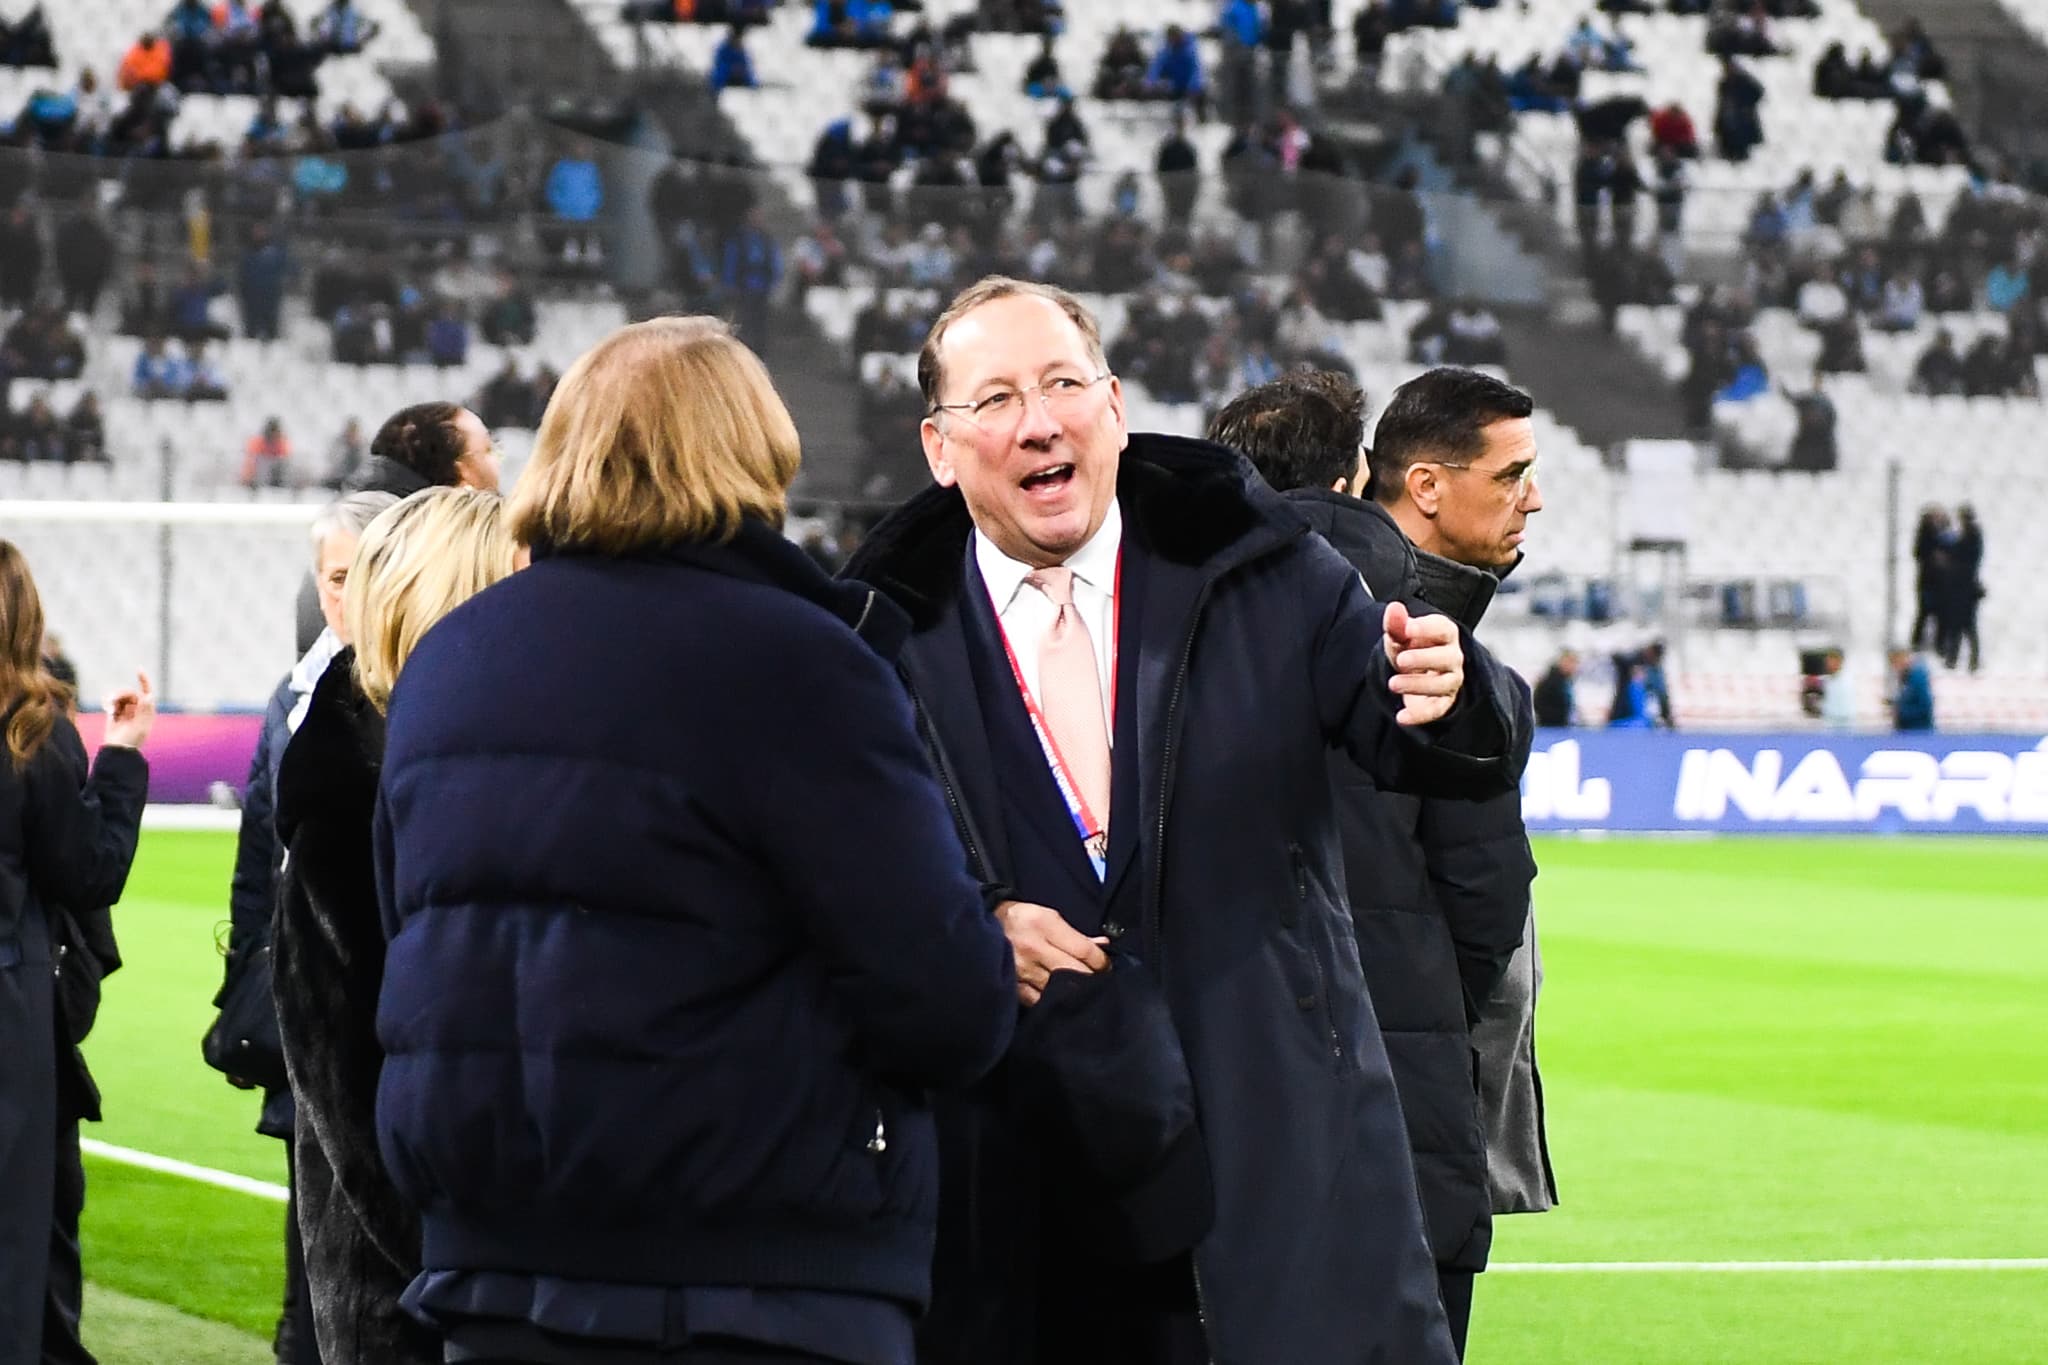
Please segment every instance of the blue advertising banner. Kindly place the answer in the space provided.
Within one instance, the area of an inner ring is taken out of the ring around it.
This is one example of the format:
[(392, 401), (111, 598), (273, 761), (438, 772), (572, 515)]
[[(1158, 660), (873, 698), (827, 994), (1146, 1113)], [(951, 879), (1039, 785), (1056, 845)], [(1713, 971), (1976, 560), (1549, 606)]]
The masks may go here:
[(2029, 736), (1928, 734), (1836, 735), (1815, 733), (1721, 734), (1632, 730), (1540, 731), (1523, 782), (1523, 811), (1530, 831), (1603, 830), (1653, 832), (1690, 831), (1792, 833), (2048, 833), (2048, 740)]

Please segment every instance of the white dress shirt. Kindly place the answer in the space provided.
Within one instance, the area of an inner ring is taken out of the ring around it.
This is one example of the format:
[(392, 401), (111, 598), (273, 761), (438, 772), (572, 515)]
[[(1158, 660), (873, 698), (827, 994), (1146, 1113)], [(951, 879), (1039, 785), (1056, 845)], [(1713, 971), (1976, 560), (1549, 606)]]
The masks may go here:
[[(1122, 529), (1120, 507), (1113, 498), (1095, 535), (1064, 562), (1072, 572), (1072, 601), (1094, 649), (1103, 698), (1106, 727), (1114, 744), (1115, 724), (1108, 703), (1113, 690), (1112, 662), (1115, 651), (1115, 590)], [(1047, 594), (1025, 582), (1034, 567), (1009, 557), (978, 530), (974, 532), (975, 559), (1033, 700), (1039, 698), (1038, 653), (1041, 640), (1056, 618), (1056, 610)]]

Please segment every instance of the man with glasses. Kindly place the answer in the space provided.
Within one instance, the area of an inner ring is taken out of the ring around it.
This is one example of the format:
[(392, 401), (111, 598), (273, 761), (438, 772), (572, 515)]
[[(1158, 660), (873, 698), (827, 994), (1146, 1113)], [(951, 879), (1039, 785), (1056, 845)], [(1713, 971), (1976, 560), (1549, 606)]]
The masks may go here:
[[(1474, 1033), (1523, 942), (1535, 868), (1515, 792), (1480, 801), (1421, 799), (1380, 789), (1368, 773), (1341, 755), (1333, 757), (1353, 921), (1370, 996), (1384, 1034), (1417, 1172), (1426, 1229), (1452, 1334), (1462, 1356), (1475, 1276), (1487, 1264), (1493, 1211), (1486, 1134), (1473, 1066)], [(1473, 371), (1439, 368), (1399, 389), (1380, 425), (1377, 450), (1364, 454), (1365, 396), (1343, 374), (1304, 371), (1246, 392), (1227, 405), (1211, 425), (1210, 438), (1239, 450), (1362, 575), (1372, 595), (1423, 612), (1443, 611), (1475, 630), (1528, 515), (1539, 509), (1528, 397)]]
[(1514, 791), (1527, 754), (1531, 719), (1526, 689), (1446, 618), (1371, 602), (1354, 571), (1234, 454), (1204, 442), (1128, 432), (1122, 384), (1108, 369), (1096, 320), (1073, 296), (1041, 284), (991, 277), (966, 290), (936, 322), (919, 359), (923, 451), (937, 484), (883, 520), (848, 567), (908, 612), (912, 636), (899, 657), (970, 859), (1015, 950), (1024, 1015), (1008, 1061), (986, 1084), (939, 1107), (942, 1193), (932, 1306), (919, 1343), (922, 1365), (1200, 1365), (1204, 1362), (1446, 1365), (1454, 1356), (1429, 1256), (1398, 1102), (1350, 929), (1326, 754), (1341, 746), (1386, 788), (1482, 798)]

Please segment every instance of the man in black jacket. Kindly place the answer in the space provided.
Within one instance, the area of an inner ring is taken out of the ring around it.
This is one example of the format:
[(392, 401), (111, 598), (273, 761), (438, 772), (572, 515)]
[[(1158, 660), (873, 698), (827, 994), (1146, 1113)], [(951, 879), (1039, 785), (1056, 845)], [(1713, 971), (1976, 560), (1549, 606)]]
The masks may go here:
[[(937, 483), (875, 528), (848, 570), (903, 606), (914, 624), (900, 660), (985, 893), (1016, 954), (1025, 1015), (1006, 1066), (940, 1115), (941, 1197), (933, 1302), (919, 1345), (925, 1365), (1190, 1365), (1194, 1362), (1445, 1365), (1452, 1359), (1392, 1076), (1364, 986), (1344, 900), (1338, 815), (1326, 775), (1329, 750), (1344, 747), (1386, 787), (1481, 798), (1513, 791), (1528, 750), (1527, 691), (1451, 621), (1369, 601), (1354, 572), (1232, 453), (1207, 443), (1130, 432), (1094, 317), (1072, 296), (1039, 284), (992, 277), (963, 292), (936, 324), (920, 358), (923, 449)], [(1156, 1113), (1175, 1119), (1194, 1102), (1200, 1127), (1118, 1123), (1126, 1089), (1108, 1076), (1164, 1083)], [(1213, 1217), (1181, 1217), (1213, 1190)]]
[[(1331, 760), (1342, 813), (1347, 879), (1362, 963), (1400, 1095), (1443, 1303), (1462, 1357), (1475, 1273), (1484, 1269), (1491, 1241), (1487, 1154), (1470, 1032), (1521, 944), (1535, 869), (1514, 792), (1478, 802), (1421, 798), (1380, 790), (1369, 775), (1339, 754)], [(1513, 565), (1522, 522), (1542, 504), (1528, 471), (1535, 460), (1527, 396), (1472, 371), (1436, 370), (1400, 390), (1381, 425), (1408, 464), (1375, 454), (1368, 472), (1364, 451), (1365, 397), (1346, 377), (1330, 372), (1301, 372), (1242, 394), (1217, 415), (1210, 438), (1239, 450), (1362, 575), (1374, 599), (1405, 602), (1416, 613), (1446, 612), (1468, 629), (1476, 627), (1501, 572)], [(1400, 478), (1414, 468), (1445, 534), (1410, 529), (1388, 502), (1414, 510)], [(1365, 494), (1384, 466), (1390, 497), (1374, 502)], [(1408, 433), (1426, 434), (1426, 451)]]

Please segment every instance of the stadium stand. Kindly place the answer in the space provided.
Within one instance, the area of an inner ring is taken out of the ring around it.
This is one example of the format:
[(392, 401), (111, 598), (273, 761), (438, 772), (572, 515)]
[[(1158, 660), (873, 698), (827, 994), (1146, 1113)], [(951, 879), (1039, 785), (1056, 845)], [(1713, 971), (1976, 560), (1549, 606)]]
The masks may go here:
[[(1217, 401), (1272, 366), (1311, 357), (1352, 371), (1375, 401), (1436, 358), (1482, 362), (1513, 379), (1516, 355), (1500, 353), (1489, 311), (1437, 289), (1450, 242), (1442, 202), (1390, 182), (1400, 156), (1356, 199), (1318, 199), (1325, 127), (1316, 120), (1237, 132), (1235, 73), (1208, 0), (1072, 6), (1051, 49), (1088, 143), (1084, 159), (1047, 168), (1058, 90), (1026, 91), (1046, 40), (1036, 33), (988, 31), (972, 2), (929, 0), (922, 14), (897, 14), (889, 38), (943, 59), (914, 71), (890, 49), (814, 46), (812, 6), (786, 2), (749, 21), (744, 41), (759, 84), (717, 96), (760, 169), (728, 195), (700, 168), (680, 167), (685, 244), (652, 295), (543, 279), (531, 344), (470, 346), (458, 363), (337, 364), (340, 342), (302, 288), (286, 298), (278, 343), (247, 340), (235, 297), (209, 307), (227, 338), (209, 346), (228, 396), (218, 403), (144, 400), (130, 390), (142, 338), (94, 328), (77, 377), (12, 386), (17, 413), (41, 400), (60, 417), (88, 390), (100, 398), (109, 462), (0, 464), (0, 499), (231, 499), (254, 507), (321, 500), (329, 445), (344, 425), (426, 397), (480, 395), (502, 376), (554, 369), (625, 318), (663, 307), (742, 307), (727, 248), (754, 205), (770, 208), (779, 249), (768, 278), (791, 306), (772, 324), (813, 327), (831, 346), (889, 456), (914, 476), (915, 340), (946, 291), (990, 265), (1045, 274), (1088, 292), (1125, 371), (1135, 426), (1195, 434)], [(1913, 565), (1889, 532), (1923, 502), (1975, 499), (1984, 517), (1995, 585), (1982, 610), (1990, 672), (1938, 680), (1944, 723), (2042, 724), (2043, 635), (2023, 593), (2005, 588), (2041, 568), (2008, 506), (2015, 470), (1946, 468), (1958, 433), (1976, 450), (2014, 450), (2038, 407), (2030, 398), (1915, 395), (1914, 375), (1936, 332), (1948, 331), (1961, 357), (2014, 316), (1990, 307), (1973, 257), (1967, 309), (1941, 308), (1930, 270), (1909, 326), (1860, 328), (1862, 371), (1825, 374), (1837, 457), (1824, 472), (1786, 467), (1823, 339), (1797, 312), (1804, 272), (1851, 273), (1859, 238), (1844, 226), (1776, 254), (1784, 264), (1737, 335), (1753, 339), (1766, 391), (1709, 409), (1720, 449), (1706, 447), (1685, 488), (1694, 529), (1682, 558), (1631, 547), (1622, 450), (1595, 448), (1546, 408), (1537, 414), (1546, 502), (1523, 570), (1488, 625), (1498, 650), (1533, 677), (1565, 643), (1594, 661), (1665, 633), (1679, 649), (1673, 692), (1682, 724), (1778, 724), (1801, 720), (1793, 663), (1802, 644), (1845, 642), (1876, 724), (1880, 651), (1911, 607)], [(1714, 156), (1712, 114), (1721, 65), (1707, 50), (1709, 19), (1660, 13), (1599, 18), (1599, 31), (1627, 39), (1629, 72), (1584, 71), (1581, 101), (1685, 105), (1708, 151), (1688, 168), (1683, 250), (1669, 301), (1620, 305), (1615, 330), (1681, 388), (1692, 370), (1687, 313), (1732, 302), (1727, 265), (1752, 229), (1761, 198), (1827, 197), (1837, 170), (1850, 190), (1848, 226), (1911, 212), (1960, 235), (1983, 202), (2016, 203), (2017, 192), (1962, 168), (1886, 161), (1890, 101), (1820, 99), (1814, 69), (1829, 48), (1890, 53), (1894, 45), (1847, 0), (1819, 0), (1817, 15), (1769, 25), (1785, 55), (1742, 59), (1764, 87), (1761, 145), (1742, 163)], [(1456, 26), (1388, 33), (1376, 65), (1328, 34), (1296, 45), (1278, 77), (1259, 60), (1257, 100), (1277, 84), (1302, 109), (1371, 86), (1392, 97), (1436, 97), (1475, 56), (1510, 71), (1578, 44), (1583, 4), (1532, 3), (1458, 12)], [(884, 79), (900, 101), (903, 81), (933, 83), (973, 127), (962, 154), (1012, 134), (1010, 195), (985, 250), (972, 196), (927, 179), (933, 158), (897, 157), (881, 194), (850, 182), (838, 219), (815, 173), (821, 132), (844, 119), (853, 151), (876, 132)], [(1092, 99), (1106, 57), (1153, 55), (1168, 24), (1195, 34), (1211, 118), (1187, 123), (1198, 188), (1191, 207), (1171, 202), (1154, 169), (1180, 110), (1172, 99)], [(1488, 153), (1567, 235), (1580, 225), (1570, 192), (1581, 140), (1573, 113), (1524, 109)], [(617, 67), (706, 80), (727, 25), (632, 21), (617, 0), (573, 0)], [(432, 51), (398, 0), (363, 5), (384, 27), (372, 52), (323, 65), (320, 112), (380, 108), (390, 91), (377, 66), (416, 64)], [(284, 636), (254, 611), (238, 612), (216, 660), (179, 669), (188, 704), (260, 697)], [(183, 585), (202, 581), (229, 603), (251, 592), (250, 556), (297, 562), (296, 538), (248, 531), (217, 559), (195, 529), (175, 532)], [(42, 543), (158, 572), (159, 527), (47, 523)], [(137, 16), (123, 3), (55, 26), (62, 72), (108, 62)], [(1190, 380), (1148, 375), (1140, 347), (1162, 303), (1205, 324)], [(239, 144), (259, 108), (254, 96), (197, 93), (181, 104), (178, 135)], [(286, 488), (240, 488), (246, 443), (272, 415), (281, 418), (294, 450)], [(1356, 236), (1320, 266), (1356, 272), (1357, 313), (1335, 308), (1318, 274), (1317, 211), (1329, 202)], [(87, 664), (155, 631), (160, 611), (146, 623), (115, 617), (73, 631)], [(616, 152), (577, 152), (598, 189), (657, 181), (657, 165)], [(509, 235), (538, 230), (545, 260), (561, 264), (561, 219), (543, 215)], [(1373, 241), (1413, 218), (1417, 258)], [(894, 342), (856, 344), (875, 300)], [(1368, 6), (1337, 0), (1334, 34), (1351, 33)], [(1580, 694), (1597, 718), (1602, 684), (1596, 661)], [(544, 159), (526, 170), (532, 193), (557, 187)], [(1656, 215), (1646, 209), (1630, 233), (1640, 246), (1656, 240)], [(591, 219), (590, 243), (620, 241), (620, 223)], [(1647, 168), (1650, 136), (1639, 114), (1625, 121)], [(1947, 93), (1932, 79), (1919, 83), (1937, 108)], [(503, 430), (512, 460), (529, 437)]]

